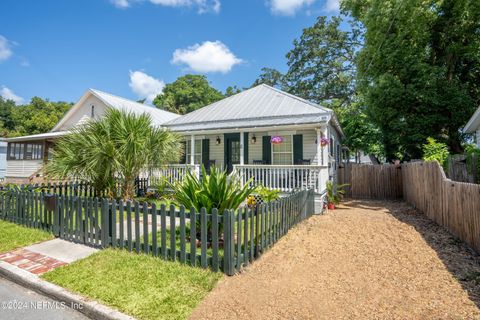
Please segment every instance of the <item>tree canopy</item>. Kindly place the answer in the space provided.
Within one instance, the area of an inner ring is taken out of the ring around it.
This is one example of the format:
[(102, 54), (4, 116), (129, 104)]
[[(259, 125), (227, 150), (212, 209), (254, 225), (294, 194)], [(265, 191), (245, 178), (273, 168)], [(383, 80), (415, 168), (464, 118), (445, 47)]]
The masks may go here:
[(365, 27), (365, 44), (359, 52), (357, 63), (358, 72), (357, 92), (364, 97), (367, 115), (379, 127), (387, 159), (400, 158), (406, 159), (423, 157), (422, 145), (431, 137), (447, 144), (451, 152), (461, 152), (462, 135), (460, 130), (480, 103), (480, 7), (479, 0), (394, 0), (386, 2), (382, 0), (344, 0), (341, 5), (345, 13), (350, 14)]
[(72, 103), (60, 102), (53, 102), (36, 97), (32, 98), (29, 104), (17, 106), (12, 100), (6, 100), (0, 96), (0, 136), (16, 136), (36, 134), (50, 131), (71, 107)]
[(153, 101), (153, 104), (157, 107), (164, 110), (180, 114), (185, 114), (200, 108), (224, 98), (223, 94), (215, 88), (211, 87), (206, 77), (202, 75), (193, 75), (189, 74), (178, 78), (173, 82), (166, 85), (162, 94), (157, 96)]

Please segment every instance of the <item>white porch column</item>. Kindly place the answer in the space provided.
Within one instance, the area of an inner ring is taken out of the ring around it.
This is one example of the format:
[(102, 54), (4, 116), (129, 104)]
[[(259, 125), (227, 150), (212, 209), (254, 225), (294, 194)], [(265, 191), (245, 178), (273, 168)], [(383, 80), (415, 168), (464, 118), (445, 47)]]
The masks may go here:
[(317, 155), (317, 161), (318, 165), (324, 165), (323, 157), (322, 153), (321, 140), (321, 129), (319, 128), (316, 129), (317, 136), (316, 138), (317, 144), (316, 148), (318, 149), (316, 151)]
[(194, 158), (195, 152), (195, 135), (192, 134), (191, 136), (190, 151), (190, 165), (194, 165), (195, 163), (195, 156)]
[(319, 165), (323, 165), (324, 166), (328, 165), (329, 158), (328, 157), (329, 147), (328, 145), (323, 147), (321, 145), (321, 138), (325, 136), (328, 140), (328, 126), (323, 126), (320, 128), (316, 128), (317, 134), (317, 161)]
[(240, 165), (244, 165), (244, 133), (242, 130), (240, 133)]

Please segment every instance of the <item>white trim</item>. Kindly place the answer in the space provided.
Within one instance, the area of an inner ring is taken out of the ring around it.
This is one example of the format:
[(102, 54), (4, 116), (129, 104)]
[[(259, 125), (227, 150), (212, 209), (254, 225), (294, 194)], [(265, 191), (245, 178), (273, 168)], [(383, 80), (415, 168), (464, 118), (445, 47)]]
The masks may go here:
[(467, 133), (473, 133), (480, 128), (480, 124), (477, 124), (477, 127), (474, 127), (475, 123), (476, 122), (480, 122), (480, 106), (474, 113), (467, 123), (463, 129), (464, 132)]

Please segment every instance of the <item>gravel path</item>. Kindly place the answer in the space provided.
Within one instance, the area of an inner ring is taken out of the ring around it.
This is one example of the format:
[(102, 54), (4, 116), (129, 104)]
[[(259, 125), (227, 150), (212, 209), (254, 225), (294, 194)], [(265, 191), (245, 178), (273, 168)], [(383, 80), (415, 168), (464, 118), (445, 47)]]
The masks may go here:
[(480, 319), (480, 260), (478, 256), (444, 230), (402, 202), (365, 202), (354, 201), (346, 203), (339, 209), (322, 216), (314, 216), (292, 230), (260, 259), (237, 276), (224, 278), (191, 315), (191, 319)]

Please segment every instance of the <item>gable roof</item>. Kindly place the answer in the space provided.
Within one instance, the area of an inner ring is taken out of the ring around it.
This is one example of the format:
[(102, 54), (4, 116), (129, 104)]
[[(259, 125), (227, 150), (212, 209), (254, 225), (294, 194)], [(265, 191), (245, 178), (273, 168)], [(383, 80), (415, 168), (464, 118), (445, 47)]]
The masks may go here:
[(153, 125), (159, 126), (166, 122), (170, 121), (176, 118), (180, 117), (180, 115), (136, 102), (131, 100), (94, 89), (88, 89), (85, 93), (79, 100), (67, 113), (55, 126), (51, 131), (58, 131), (61, 126), (66, 122), (68, 118), (77, 111), (91, 94), (100, 100), (109, 107), (129, 112), (132, 112), (138, 115), (145, 113), (149, 114), (151, 117)]
[(244, 127), (297, 124), (322, 122), (326, 120), (328, 115), (333, 113), (332, 110), (264, 84), (257, 86), (221, 100), (197, 110), (163, 124), (175, 131), (184, 131)]
[(480, 107), (479, 107), (472, 116), (465, 126), (463, 130), (466, 133), (473, 133), (478, 130), (480, 130)]

